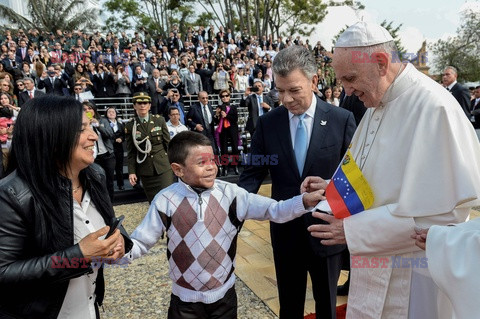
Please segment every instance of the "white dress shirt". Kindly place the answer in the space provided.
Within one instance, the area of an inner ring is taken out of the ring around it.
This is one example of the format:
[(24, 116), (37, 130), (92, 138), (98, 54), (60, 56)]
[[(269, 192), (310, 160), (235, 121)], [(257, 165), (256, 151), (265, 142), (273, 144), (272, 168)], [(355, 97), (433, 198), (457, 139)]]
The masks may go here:
[[(93, 273), (87, 274), (70, 280), (66, 295), (57, 319), (96, 319), (95, 307), (94, 305), (96, 296), (95, 292), (98, 269), (101, 265), (96, 263), (92, 263)], [(98, 230), (106, 225), (102, 217), (92, 202), (89, 193), (85, 192), (81, 207), (76, 200), (73, 200), (74, 211), (73, 214), (74, 238), (74, 244), (76, 244), (83, 238), (89, 234)]]

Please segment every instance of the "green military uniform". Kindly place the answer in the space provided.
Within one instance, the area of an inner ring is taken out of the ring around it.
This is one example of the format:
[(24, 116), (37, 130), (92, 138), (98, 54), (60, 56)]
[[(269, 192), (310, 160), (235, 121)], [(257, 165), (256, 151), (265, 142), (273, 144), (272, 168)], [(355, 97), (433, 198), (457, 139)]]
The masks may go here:
[[(164, 118), (158, 115), (150, 115), (146, 123), (142, 123), (140, 118), (137, 116), (125, 125), (126, 140), (126, 144), (128, 155), (128, 174), (136, 174), (142, 183), (145, 193), (150, 203), (159, 191), (173, 183), (173, 173), (170, 166), (167, 155), (167, 149), (170, 138), (168, 129)], [(144, 151), (148, 148), (147, 143), (147, 138), (151, 144), (151, 151), (145, 154), (138, 150), (139, 149)], [(136, 140), (137, 145), (136, 147), (134, 139)]]

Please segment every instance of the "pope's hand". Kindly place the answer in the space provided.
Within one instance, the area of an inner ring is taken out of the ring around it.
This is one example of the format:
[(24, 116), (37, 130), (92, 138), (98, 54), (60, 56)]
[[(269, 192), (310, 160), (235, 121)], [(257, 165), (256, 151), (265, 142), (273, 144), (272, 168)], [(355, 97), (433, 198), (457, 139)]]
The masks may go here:
[(343, 219), (337, 219), (333, 216), (328, 214), (318, 212), (314, 212), (312, 215), (313, 217), (318, 218), (328, 223), (329, 224), (317, 224), (309, 226), (307, 230), (311, 233), (312, 236), (318, 238), (323, 239), (320, 241), (322, 245), (330, 246), (328, 245), (346, 244), (346, 240), (344, 230)]

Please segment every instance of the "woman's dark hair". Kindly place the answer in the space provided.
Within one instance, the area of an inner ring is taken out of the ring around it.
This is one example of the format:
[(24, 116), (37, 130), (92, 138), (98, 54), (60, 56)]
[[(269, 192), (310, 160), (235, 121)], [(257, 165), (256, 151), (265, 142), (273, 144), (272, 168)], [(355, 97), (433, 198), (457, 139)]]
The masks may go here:
[(107, 112), (111, 109), (113, 109), (114, 110), (116, 114), (116, 119), (118, 116), (118, 111), (115, 106), (110, 106), (106, 108), (105, 111), (105, 117), (107, 117)]
[(176, 163), (184, 165), (189, 153), (191, 148), (198, 146), (210, 146), (212, 145), (209, 139), (204, 135), (200, 133), (196, 132), (189, 131), (185, 131), (179, 133), (173, 137), (168, 146), (168, 158), (170, 163)]
[(6, 95), (9, 100), (9, 104), (12, 105), (14, 104), (14, 101), (12, 97), (9, 93), (4, 92), (0, 92), (0, 97), (4, 95)]
[(9, 156), (8, 167), (8, 172), (16, 171), (18, 175), (29, 187), (33, 195), (35, 212), (43, 216), (37, 220), (45, 224), (39, 225), (46, 235), (46, 241), (39, 244), (50, 251), (54, 251), (61, 247), (61, 243), (72, 236), (68, 232), (71, 227), (71, 218), (66, 211), (58, 210), (65, 205), (60, 204), (61, 199), (58, 195), (59, 190), (65, 187), (65, 179), (61, 174), (68, 171), (72, 154), (78, 143), (82, 122), (83, 111), (81, 103), (71, 98), (50, 95), (46, 95), (28, 101), (24, 106), (18, 116), (12, 138), (12, 145)]
[(101, 118), (100, 114), (99, 113), (96, 105), (95, 104), (95, 103), (88, 101), (84, 101), (83, 103), (82, 101), (82, 106), (87, 106), (93, 109), (94, 113), (94, 116), (97, 120)]

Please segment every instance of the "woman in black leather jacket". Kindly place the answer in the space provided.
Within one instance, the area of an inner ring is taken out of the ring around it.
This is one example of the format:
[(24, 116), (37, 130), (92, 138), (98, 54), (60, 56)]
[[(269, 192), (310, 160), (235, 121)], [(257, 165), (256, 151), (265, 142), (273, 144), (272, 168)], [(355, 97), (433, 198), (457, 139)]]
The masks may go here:
[(94, 164), (93, 149), (97, 136), (92, 130), (79, 102), (69, 98), (48, 95), (30, 100), (28, 106), (18, 115), (8, 167), (9, 175), (0, 181), (0, 318), (73, 318), (92, 319), (98, 317), (98, 306), (102, 304), (104, 293), (103, 269), (99, 260), (105, 258), (118, 259), (131, 249), (132, 243), (124, 229), (117, 230), (107, 239), (102, 238), (109, 229), (114, 213), (105, 185), (105, 176), (102, 169)]

